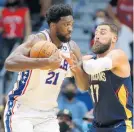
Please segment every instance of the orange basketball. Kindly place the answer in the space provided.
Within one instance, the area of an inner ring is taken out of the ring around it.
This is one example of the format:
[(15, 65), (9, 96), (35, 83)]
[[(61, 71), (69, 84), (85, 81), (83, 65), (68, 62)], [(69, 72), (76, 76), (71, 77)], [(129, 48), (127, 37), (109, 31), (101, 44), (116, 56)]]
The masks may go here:
[(38, 41), (32, 48), (30, 52), (30, 57), (33, 58), (47, 58), (51, 56), (56, 50), (57, 50), (59, 49), (55, 46), (56, 45), (51, 42), (47, 41)]

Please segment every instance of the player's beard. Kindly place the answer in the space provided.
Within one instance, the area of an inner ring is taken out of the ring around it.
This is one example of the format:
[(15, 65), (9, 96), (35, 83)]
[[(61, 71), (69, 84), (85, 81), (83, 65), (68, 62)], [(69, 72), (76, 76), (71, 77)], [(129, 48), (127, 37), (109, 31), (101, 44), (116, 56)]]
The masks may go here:
[(60, 41), (64, 43), (69, 42), (71, 38), (72, 37), (68, 38), (57, 32), (57, 36)]
[(101, 54), (107, 51), (107, 49), (108, 51), (111, 45), (111, 40), (108, 40), (110, 41), (106, 44), (102, 44), (98, 42), (93, 45), (92, 47), (92, 51), (96, 54)]

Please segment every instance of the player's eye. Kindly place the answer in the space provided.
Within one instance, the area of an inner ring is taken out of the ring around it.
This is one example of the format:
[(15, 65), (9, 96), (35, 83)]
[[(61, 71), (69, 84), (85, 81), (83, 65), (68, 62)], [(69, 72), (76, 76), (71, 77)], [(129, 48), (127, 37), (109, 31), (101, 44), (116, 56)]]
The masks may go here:
[(65, 27), (72, 26), (73, 26), (73, 23), (65, 23), (64, 25)]
[(67, 23), (65, 23), (64, 26), (66, 27), (70, 24)]
[(102, 33), (101, 31), (101, 35), (103, 35), (107, 33), (103, 31)]

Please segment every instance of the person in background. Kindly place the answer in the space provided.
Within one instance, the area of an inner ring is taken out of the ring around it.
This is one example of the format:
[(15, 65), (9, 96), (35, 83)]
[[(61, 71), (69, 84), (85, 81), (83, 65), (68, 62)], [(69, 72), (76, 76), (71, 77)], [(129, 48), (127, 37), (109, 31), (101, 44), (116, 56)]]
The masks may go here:
[(59, 124), (60, 128), (60, 132), (69, 132), (70, 130), (69, 126), (67, 122), (71, 120), (72, 120), (72, 114), (67, 110), (59, 110), (58, 114), (57, 112), (57, 117)]
[(108, 14), (118, 25), (123, 24), (128, 25), (126, 26), (130, 27), (131, 30), (133, 30), (133, 0), (111, 0), (107, 8), (106, 9)]
[(89, 132), (91, 128), (94, 117), (93, 114), (93, 109), (92, 109), (84, 115), (83, 120), (83, 126), (82, 124), (83, 128), (83, 131), (85, 132)]
[[(2, 20), (0, 16), (0, 49), (2, 49), (2, 42), (3, 44), (2, 37)], [(6, 2), (6, 0), (0, 0), (0, 13), (1, 11), (4, 7)], [(0, 70), (1, 70), (3, 66), (1, 58), (0, 60)], [(2, 58), (1, 56), (0, 59), (1, 57)]]
[(32, 26), (33, 31), (38, 31), (41, 26), (42, 26), (43, 22), (45, 19), (46, 12), (49, 7), (50, 7), (52, 2), (51, 1), (53, 0), (21, 0), (26, 4), (30, 11)]
[(73, 122), (72, 115), (72, 114), (69, 110), (65, 109), (64, 110), (60, 110), (57, 115), (57, 116), (59, 123), (60, 128), (60, 132), (84, 132), (78, 128), (80, 127), (76, 127), (78, 126)]
[(83, 101), (86, 106), (89, 112), (93, 107), (93, 103), (91, 97), (88, 92), (89, 91), (82, 91), (78, 89), (77, 92), (77, 96), (76, 96), (78, 100), (82, 101), (82, 103)]
[(70, 82), (71, 83), (68, 83), (65, 85), (65, 89), (64, 87), (62, 92), (61, 90), (61, 94), (58, 99), (58, 103), (59, 109), (63, 110), (66, 109), (67, 109), (72, 113), (72, 117), (75, 124), (80, 127), (81, 130), (82, 128), (82, 121), (83, 121), (82, 119), (86, 112), (88, 111), (86, 105), (81, 101), (76, 98), (76, 93), (77, 95), (76, 91), (77, 89), (75, 85), (76, 84), (74, 84)]
[(90, 43), (89, 47), (91, 48), (93, 46), (94, 40), (94, 32), (97, 26), (102, 23), (106, 21), (109, 21), (109, 18), (105, 10), (99, 9), (98, 9), (95, 14), (94, 19), (93, 17), (94, 21), (94, 26), (92, 27), (92, 31)]
[[(51, 0), (52, 5), (57, 4), (65, 4), (65, 1), (67, 0)], [(66, 2), (66, 4), (67, 4), (67, 3)]]
[[(0, 18), (0, 49), (2, 49), (2, 32), (1, 34), (2, 30), (2, 20)], [(1, 55), (0, 57), (0, 70), (1, 70), (3, 66), (2, 57)]]
[(6, 0), (0, 0), (0, 9), (4, 7), (6, 2)]
[[(44, 7), (42, 6), (41, 7), (43, 10), (42, 10), (44, 12), (43, 14), (44, 14), (43, 16), (41, 15), (42, 17), (40, 17), (41, 19), (39, 19), (40, 20), (39, 23), (36, 24), (39, 25), (39, 26), (34, 27), (35, 30), (36, 30), (35, 28), (38, 28), (39, 29), (39, 31), (42, 31), (44, 28), (49, 29), (47, 22), (44, 20), (45, 18), (44, 16), (45, 16), (46, 9), (51, 5), (64, 4), (65, 3), (64, 0), (40, 0), (41, 1), (44, 2)], [(38, 1), (38, 0), (34, 0), (34, 1)], [(38, 19), (35, 17), (36, 20)], [(30, 1), (29, 4), (31, 4)], [(33, 4), (32, 4), (32, 7), (33, 7)], [(29, 0), (27, 0), (28, 2)], [(33, 22), (35, 22), (35, 20)], [(41, 3), (41, 2), (40, 2)], [(35, 4), (36, 5), (36, 4)], [(43, 4), (42, 4), (43, 5)], [(37, 8), (37, 7), (36, 7)], [(41, 13), (42, 14), (42, 13)]]
[(31, 34), (31, 27), (30, 20), (30, 16), (28, 8), (22, 6), (21, 2), (18, 0), (7, 0), (5, 7), (4, 7), (0, 13), (1, 19), (1, 25), (2, 25), (0, 30), (2, 33), (2, 37), (3, 41), (2, 48), (3, 49), (0, 55), (2, 60), (1, 62), (4, 63), (6, 57), (8, 56), (12, 49), (15, 43), (19, 42), (20, 44), (25, 38), (26, 40), (27, 36)]

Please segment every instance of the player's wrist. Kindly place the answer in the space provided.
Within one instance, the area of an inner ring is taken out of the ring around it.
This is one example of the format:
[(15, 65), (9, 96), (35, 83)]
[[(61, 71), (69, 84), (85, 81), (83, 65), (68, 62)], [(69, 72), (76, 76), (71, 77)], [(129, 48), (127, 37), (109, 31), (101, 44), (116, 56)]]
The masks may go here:
[(36, 61), (39, 69), (43, 69), (44, 70), (49, 68), (50, 63), (48, 58), (37, 58), (37, 61)]
[(73, 74), (77, 74), (78, 73), (82, 70), (80, 66), (76, 65), (77, 66), (71, 66), (70, 68)]

